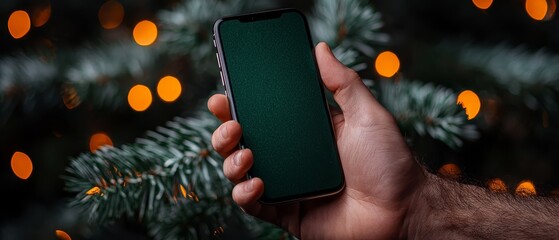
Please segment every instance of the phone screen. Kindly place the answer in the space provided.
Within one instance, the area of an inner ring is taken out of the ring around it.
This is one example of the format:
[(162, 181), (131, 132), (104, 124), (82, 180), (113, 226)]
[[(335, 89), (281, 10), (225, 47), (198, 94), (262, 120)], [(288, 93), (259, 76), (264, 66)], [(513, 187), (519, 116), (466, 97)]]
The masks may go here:
[(254, 165), (249, 172), (250, 176), (259, 177), (264, 181), (265, 191), (261, 199), (264, 202), (279, 202), (319, 195), (341, 190), (344, 180), (331, 122), (318, 70), (314, 58), (313, 45), (304, 16), (297, 11), (284, 10), (283, 12), (262, 13), (258, 15), (227, 18), (216, 24), (216, 36), (222, 57), (222, 67), (233, 115), (241, 125), (243, 134), (241, 145), (252, 150), (254, 157)]

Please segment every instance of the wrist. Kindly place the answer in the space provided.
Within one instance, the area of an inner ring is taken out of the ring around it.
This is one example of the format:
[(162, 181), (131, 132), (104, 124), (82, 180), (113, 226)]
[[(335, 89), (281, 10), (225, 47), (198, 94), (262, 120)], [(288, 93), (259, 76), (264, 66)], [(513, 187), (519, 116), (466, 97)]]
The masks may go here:
[(437, 197), (434, 195), (438, 192), (440, 180), (434, 175), (425, 171), (425, 179), (422, 184), (418, 185), (412, 197), (411, 197), (407, 212), (404, 220), (402, 230), (400, 234), (400, 239), (420, 239), (422, 238), (424, 230), (430, 228), (427, 226), (431, 220), (433, 209), (432, 207)]

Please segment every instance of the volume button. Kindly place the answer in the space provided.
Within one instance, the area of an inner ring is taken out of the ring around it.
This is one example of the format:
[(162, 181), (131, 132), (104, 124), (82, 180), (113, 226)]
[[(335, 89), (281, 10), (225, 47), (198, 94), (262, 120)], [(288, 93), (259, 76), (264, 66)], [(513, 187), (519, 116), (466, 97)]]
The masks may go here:
[(216, 58), (218, 65), (219, 69), (221, 70), (221, 66), (218, 53), (216, 53)]
[(222, 71), (220, 69), (220, 74), (222, 86), (225, 88), (224, 80)]

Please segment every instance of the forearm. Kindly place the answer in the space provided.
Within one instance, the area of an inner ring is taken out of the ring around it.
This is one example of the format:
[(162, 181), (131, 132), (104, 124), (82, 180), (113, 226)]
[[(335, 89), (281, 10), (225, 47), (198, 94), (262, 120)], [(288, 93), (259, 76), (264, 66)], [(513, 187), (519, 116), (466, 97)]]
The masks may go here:
[(409, 239), (555, 239), (559, 238), (559, 202), (555, 199), (540, 197), (521, 197), (506, 193), (494, 193), (484, 188), (459, 183), (442, 179), (428, 173), (427, 182), (415, 198), (409, 212), (406, 231)]

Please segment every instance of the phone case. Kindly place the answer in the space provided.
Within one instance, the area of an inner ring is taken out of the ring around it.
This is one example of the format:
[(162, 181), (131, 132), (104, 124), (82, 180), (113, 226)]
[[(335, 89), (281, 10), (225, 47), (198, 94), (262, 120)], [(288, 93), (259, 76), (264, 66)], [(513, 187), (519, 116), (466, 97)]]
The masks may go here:
[(243, 131), (240, 147), (250, 148), (254, 156), (254, 162), (248, 177), (260, 177), (264, 183), (264, 193), (260, 199), (262, 203), (275, 204), (313, 198), (335, 194), (342, 190), (345, 183), (329, 111), (314, 54), (313, 45), (305, 16), (299, 11), (292, 9), (278, 10), (224, 18), (217, 20), (214, 26), (214, 35), (218, 56), (218, 64), (233, 118), (241, 124)]

